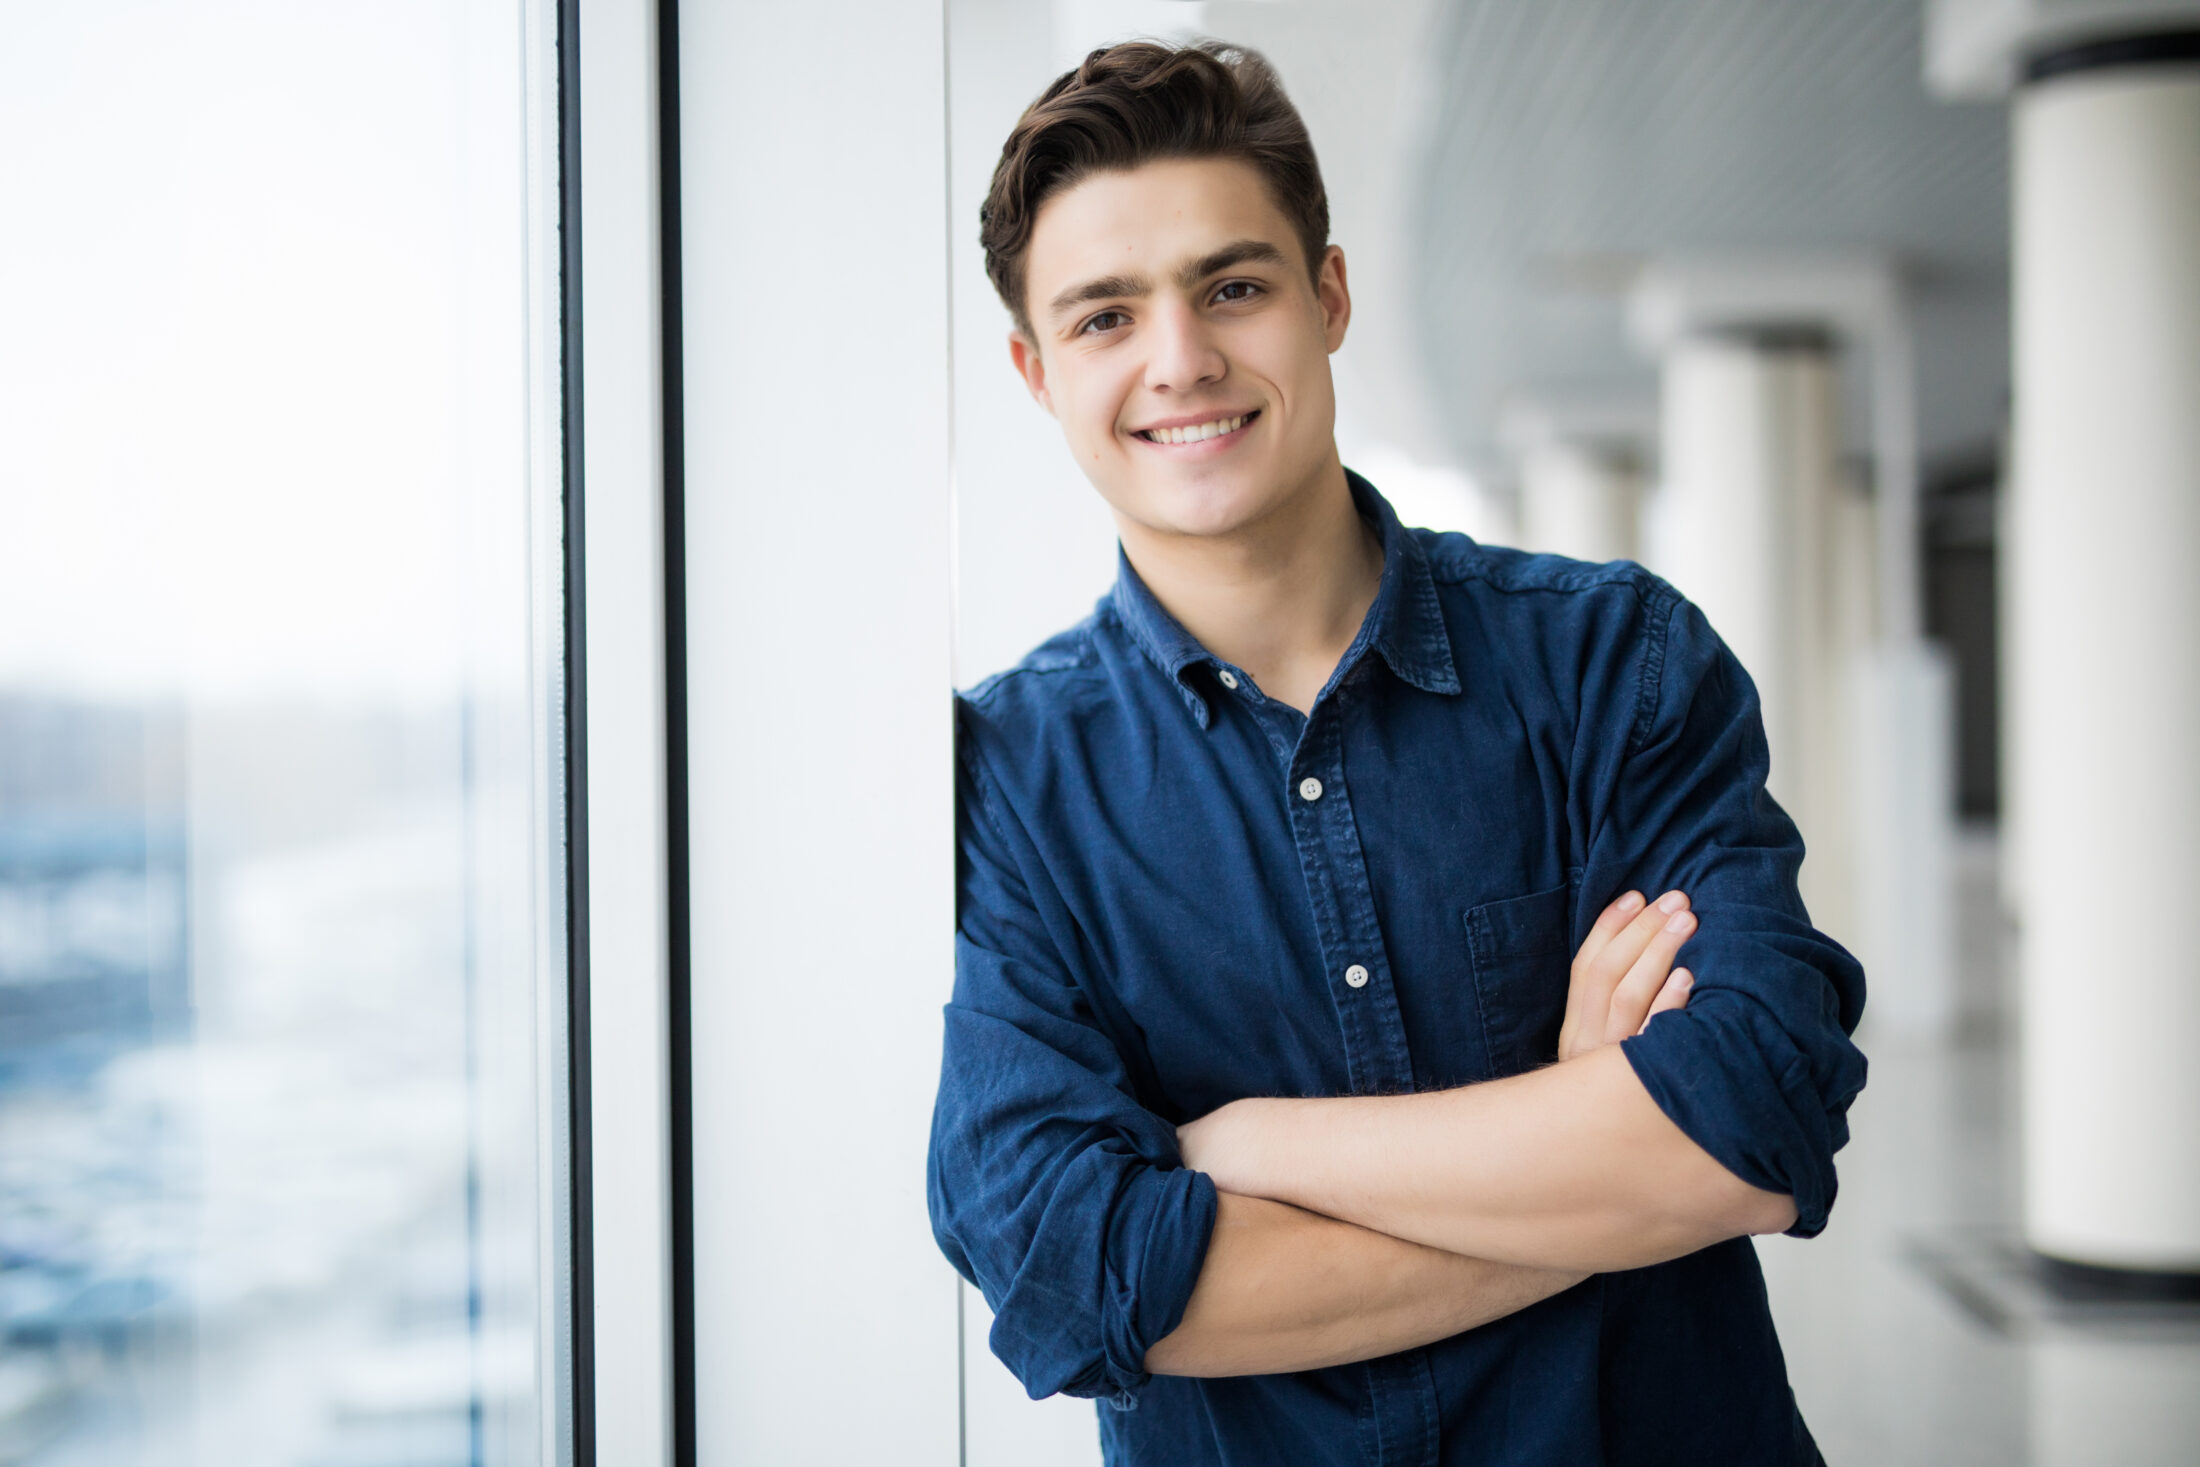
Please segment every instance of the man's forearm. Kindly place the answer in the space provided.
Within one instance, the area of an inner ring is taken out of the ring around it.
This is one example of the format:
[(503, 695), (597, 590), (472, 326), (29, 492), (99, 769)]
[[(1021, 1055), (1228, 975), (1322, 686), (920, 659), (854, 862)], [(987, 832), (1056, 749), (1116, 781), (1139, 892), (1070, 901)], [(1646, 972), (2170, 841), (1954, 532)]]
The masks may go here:
[(1149, 1349), (1145, 1367), (1157, 1374), (1213, 1377), (1295, 1371), (1366, 1360), (1440, 1340), (1524, 1308), (1579, 1282), (1583, 1274), (1491, 1263), (1438, 1250), (1269, 1200), (1222, 1193), (1209, 1250), (1180, 1326)]
[(1793, 1224), (1792, 1199), (1747, 1185), (1700, 1148), (1659, 1110), (1617, 1045), (1527, 1074), (1445, 1092), (1404, 1096), (1242, 1101), (1187, 1129), (1186, 1163), (1210, 1173), (1224, 1190), (1271, 1198), (1452, 1253), (1527, 1266), (1599, 1272), (1657, 1263), (1744, 1233), (1775, 1232)]

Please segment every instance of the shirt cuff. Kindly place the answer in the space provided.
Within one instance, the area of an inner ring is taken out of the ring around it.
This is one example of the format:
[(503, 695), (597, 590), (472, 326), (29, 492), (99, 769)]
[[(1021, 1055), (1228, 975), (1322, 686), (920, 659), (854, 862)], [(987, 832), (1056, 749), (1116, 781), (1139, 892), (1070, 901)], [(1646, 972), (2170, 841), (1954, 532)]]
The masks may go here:
[[(1205, 1258), (1217, 1210), (1216, 1189), (1205, 1173), (1133, 1163), (1125, 1168), (1104, 1216), (1104, 1237), (1079, 1226), (1045, 1229), (1006, 1298), (999, 1302), (989, 1341), (995, 1354), (1014, 1369), (1034, 1400), (1053, 1394), (1102, 1399), (1123, 1410), (1136, 1409), (1138, 1392), (1151, 1378), (1143, 1363), (1150, 1347), (1179, 1326)], [(1110, 1193), (1090, 1190), (1068, 1206), (1089, 1209)], [(1068, 1253), (1086, 1248), (1083, 1270)], [(1090, 1281), (1080, 1291), (1075, 1278), (1082, 1271)]]
[(1808, 1060), (1791, 1037), (1758, 1002), (1734, 991), (1705, 988), (1694, 994), (1687, 1008), (1666, 1012), (1621, 1044), (1639, 1079), (1663, 1112), (1694, 1142), (1746, 1183), (1792, 1197), (1798, 1216), (1788, 1235), (1812, 1238), (1825, 1227), (1838, 1185), (1832, 1157), (1846, 1127), (1813, 1085)]
[[(1218, 1207), (1216, 1189), (1207, 1174), (1179, 1168), (1171, 1171), (1144, 1171), (1126, 1187), (1155, 1194), (1141, 1206), (1124, 1209), (1109, 1236), (1105, 1284), (1108, 1296), (1102, 1318), (1106, 1371), (1113, 1388), (1106, 1398), (1119, 1409), (1135, 1409), (1137, 1391), (1151, 1378), (1143, 1363), (1151, 1347), (1179, 1326), (1203, 1265)], [(1137, 1214), (1146, 1214), (1141, 1229)]]

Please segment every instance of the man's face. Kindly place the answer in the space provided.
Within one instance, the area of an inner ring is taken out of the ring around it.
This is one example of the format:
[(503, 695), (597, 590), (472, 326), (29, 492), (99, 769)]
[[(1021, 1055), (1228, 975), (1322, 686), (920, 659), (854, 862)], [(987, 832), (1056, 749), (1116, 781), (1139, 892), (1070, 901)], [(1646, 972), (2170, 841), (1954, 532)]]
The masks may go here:
[(1234, 159), (1171, 160), (1093, 176), (1049, 199), (1038, 214), (1026, 256), (1026, 296), (1035, 342), (1011, 336), (1011, 356), (1035, 398), (1058, 419), (1075, 459), (1121, 519), (1162, 534), (1217, 536), (1251, 527), (1312, 488), (1334, 458), (1334, 395), (1328, 357), (1341, 343), (1350, 313), (1342, 252), (1326, 250), (1318, 284), (1310, 278), (1296, 234), (1253, 167)]

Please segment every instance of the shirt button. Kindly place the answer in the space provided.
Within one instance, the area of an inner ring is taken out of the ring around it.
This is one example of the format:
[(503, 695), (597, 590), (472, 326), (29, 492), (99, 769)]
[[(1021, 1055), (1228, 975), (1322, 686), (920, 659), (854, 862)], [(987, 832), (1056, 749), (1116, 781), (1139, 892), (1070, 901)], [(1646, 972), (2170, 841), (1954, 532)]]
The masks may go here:
[(1347, 985), (1356, 989), (1364, 987), (1369, 981), (1370, 975), (1367, 968), (1356, 963), (1347, 968), (1344, 975)]
[(1317, 801), (1323, 793), (1323, 785), (1318, 778), (1310, 776), (1301, 781), (1298, 790), (1303, 800), (1310, 802)]
[(1239, 685), (1239, 681), (1233, 673), (1226, 669), (1218, 671), (1218, 679), (1225, 689), (1235, 691)]

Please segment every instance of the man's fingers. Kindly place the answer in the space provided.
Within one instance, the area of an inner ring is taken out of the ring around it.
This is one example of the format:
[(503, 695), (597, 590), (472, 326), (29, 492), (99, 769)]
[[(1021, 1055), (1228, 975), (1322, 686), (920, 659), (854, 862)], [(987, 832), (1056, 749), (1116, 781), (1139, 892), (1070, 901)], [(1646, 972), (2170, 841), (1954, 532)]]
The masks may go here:
[(1670, 890), (1652, 904), (1639, 910), (1605, 942), (1591, 961), (1595, 976), (1606, 990), (1613, 988), (1631, 972), (1663, 928), (1674, 915), (1688, 910), (1689, 902), (1685, 893)]
[(1593, 961), (1616, 934), (1622, 930), (1646, 906), (1646, 900), (1640, 892), (1631, 890), (1612, 900), (1601, 913), (1585, 938), (1575, 957), (1576, 968)]
[(1616, 934), (1625, 931), (1634, 917), (1645, 909), (1646, 899), (1639, 891), (1629, 890), (1608, 903), (1584, 939), (1572, 962), (1565, 1016), (1560, 1035), (1560, 1056), (1570, 1057), (1584, 1048), (1597, 1046), (1606, 1027), (1611, 989), (1625, 970), (1624, 964), (1607, 973), (1597, 962)]
[(1669, 891), (1652, 903), (1637, 891), (1628, 891), (1610, 902), (1597, 919), (1574, 957), (1558, 1053), (1564, 1059), (1634, 1031), (1647, 1015), (1648, 1004), (1655, 995), (1655, 987), (1644, 993), (1628, 1028), (1618, 1029), (1613, 1007), (1615, 989), (1634, 969), (1668, 920), (1689, 905), (1685, 893)]
[(1665, 920), (1651, 933), (1639, 957), (1613, 991), (1606, 1030), (1607, 1043), (1637, 1032), (1644, 1024), (1671, 971), (1675, 955), (1696, 929), (1695, 914), (1684, 909), (1665, 916)]
[(1692, 991), (1693, 975), (1686, 969), (1674, 969), (1660, 989), (1637, 1033), (1647, 1029), (1649, 1022), (1660, 1013), (1684, 1007)]

